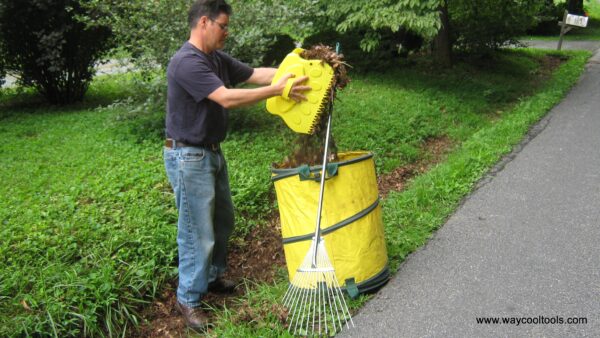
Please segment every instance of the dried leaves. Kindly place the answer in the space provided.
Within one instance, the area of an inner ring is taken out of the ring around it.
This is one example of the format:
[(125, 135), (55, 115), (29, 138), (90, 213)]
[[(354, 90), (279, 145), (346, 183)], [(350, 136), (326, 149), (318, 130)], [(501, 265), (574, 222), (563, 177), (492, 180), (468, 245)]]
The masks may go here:
[[(326, 135), (327, 119), (329, 106), (331, 99), (335, 100), (335, 95), (336, 91), (345, 88), (350, 80), (347, 75), (347, 69), (348, 65), (343, 61), (343, 54), (338, 54), (329, 46), (320, 44), (311, 47), (300, 54), (304, 59), (321, 60), (321, 62), (329, 64), (334, 70), (333, 93), (322, 106), (325, 111), (321, 111), (320, 118), (315, 131), (314, 135), (308, 135), (300, 134), (296, 142), (294, 151), (292, 155), (287, 157), (283, 163), (274, 166), (280, 168), (293, 168), (305, 164), (312, 166), (321, 164), (323, 154)], [(330, 137), (329, 154), (329, 160), (333, 161), (337, 160), (337, 147), (333, 137)]]
[(338, 54), (329, 46), (318, 44), (304, 51), (301, 55), (304, 59), (317, 59), (330, 65), (334, 70), (334, 74), (335, 76), (334, 81), (336, 89), (343, 89), (347, 85), (350, 80), (347, 75), (347, 68), (348, 64), (343, 61), (343, 54)]

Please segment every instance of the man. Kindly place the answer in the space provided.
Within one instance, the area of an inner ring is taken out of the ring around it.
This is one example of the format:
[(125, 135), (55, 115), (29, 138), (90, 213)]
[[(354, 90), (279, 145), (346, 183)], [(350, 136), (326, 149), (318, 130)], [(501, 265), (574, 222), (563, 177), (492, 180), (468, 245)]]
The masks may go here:
[[(282, 95), (286, 83), (293, 75), (286, 75), (274, 85), (270, 85), (276, 71), (274, 68), (251, 68), (221, 51), (227, 38), (231, 8), (224, 0), (198, 0), (191, 7), (188, 14), (190, 38), (172, 58), (167, 69), (168, 92), (166, 126), (167, 141), (164, 150), (164, 158), (167, 175), (174, 191), (179, 214), (178, 223), (179, 283), (177, 291), (177, 308), (182, 314), (187, 325), (196, 330), (203, 330), (209, 323), (205, 313), (200, 308), (202, 296), (208, 292), (232, 292), (236, 284), (221, 277), (226, 267), (227, 243), (234, 224), (232, 204), (226, 163), (219, 145), (225, 139), (227, 126), (228, 109), (255, 103), (270, 97)], [(311, 88), (302, 84), (307, 78), (301, 77), (295, 80), (289, 96), (296, 101), (305, 100), (304, 92)], [(236, 89), (231, 87), (243, 82), (264, 86), (251, 89)]]

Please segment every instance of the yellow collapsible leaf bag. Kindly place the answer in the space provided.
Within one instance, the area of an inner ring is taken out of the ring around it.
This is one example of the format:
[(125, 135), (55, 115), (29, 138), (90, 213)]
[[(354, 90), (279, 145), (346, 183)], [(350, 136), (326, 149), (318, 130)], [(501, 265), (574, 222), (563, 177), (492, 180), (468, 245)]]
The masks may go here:
[[(305, 50), (297, 47), (293, 52), (288, 54), (284, 59), (278, 69), (272, 81), (273, 84), (278, 82), (282, 76), (292, 73), (296, 76), (289, 79), (282, 96), (278, 96), (270, 98), (266, 101), (266, 108), (271, 113), (280, 116), (289, 128), (298, 133), (307, 134), (313, 134), (317, 123), (321, 114), (325, 111), (324, 105), (327, 101), (330, 89), (332, 85), (334, 76), (334, 72), (331, 66), (319, 60), (306, 60), (299, 55)], [(310, 78), (306, 84), (312, 89), (304, 94), (308, 97), (306, 101), (296, 102), (288, 97), (294, 81), (299, 77), (307, 75)]]
[[(354, 298), (360, 293), (377, 288), (387, 282), (389, 275), (388, 261), (373, 155), (368, 152), (348, 152), (338, 154), (339, 161), (328, 164), (321, 226), (322, 234), (327, 252), (335, 270), (340, 285)], [(290, 282), (292, 281), (310, 246), (316, 222), (315, 217), (318, 205), (321, 166), (310, 167), (303, 166), (292, 169), (272, 169), (272, 180), (275, 186), (279, 208), (284, 249)]]

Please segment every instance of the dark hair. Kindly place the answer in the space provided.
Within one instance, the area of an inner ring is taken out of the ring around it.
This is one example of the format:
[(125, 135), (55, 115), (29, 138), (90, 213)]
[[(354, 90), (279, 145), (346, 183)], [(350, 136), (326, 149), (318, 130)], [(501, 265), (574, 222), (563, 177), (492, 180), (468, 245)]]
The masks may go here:
[(206, 16), (213, 20), (217, 18), (222, 12), (227, 15), (231, 15), (232, 9), (230, 5), (225, 2), (225, 0), (197, 0), (190, 8), (188, 12), (188, 24), (191, 30), (197, 25), (198, 21), (202, 16)]

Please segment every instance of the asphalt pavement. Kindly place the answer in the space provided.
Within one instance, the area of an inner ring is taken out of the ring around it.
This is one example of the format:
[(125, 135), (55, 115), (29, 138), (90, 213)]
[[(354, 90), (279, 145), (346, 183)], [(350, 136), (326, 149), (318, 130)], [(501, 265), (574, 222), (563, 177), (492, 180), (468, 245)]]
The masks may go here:
[[(116, 74), (123, 73), (135, 70), (134, 66), (126, 61), (112, 59), (104, 62), (99, 62), (95, 65), (96, 71), (96, 75)], [(11, 75), (6, 75), (5, 82), (0, 88), (7, 88), (16, 85), (18, 79)]]
[[(600, 47), (600, 41), (574, 41), (564, 40), (561, 49), (564, 50), (586, 50), (594, 52)], [(556, 50), (558, 45), (558, 41), (548, 40), (523, 40), (520, 42), (526, 46), (524, 47), (543, 49), (552, 49)]]
[[(408, 257), (391, 280), (354, 318), (355, 328), (341, 332), (338, 337), (600, 337), (600, 51), (596, 50), (580, 80), (560, 104), (556, 106), (534, 127), (524, 141), (487, 176), (427, 244)], [(477, 318), (494, 321), (497, 317), (499, 324), (478, 323)]]

